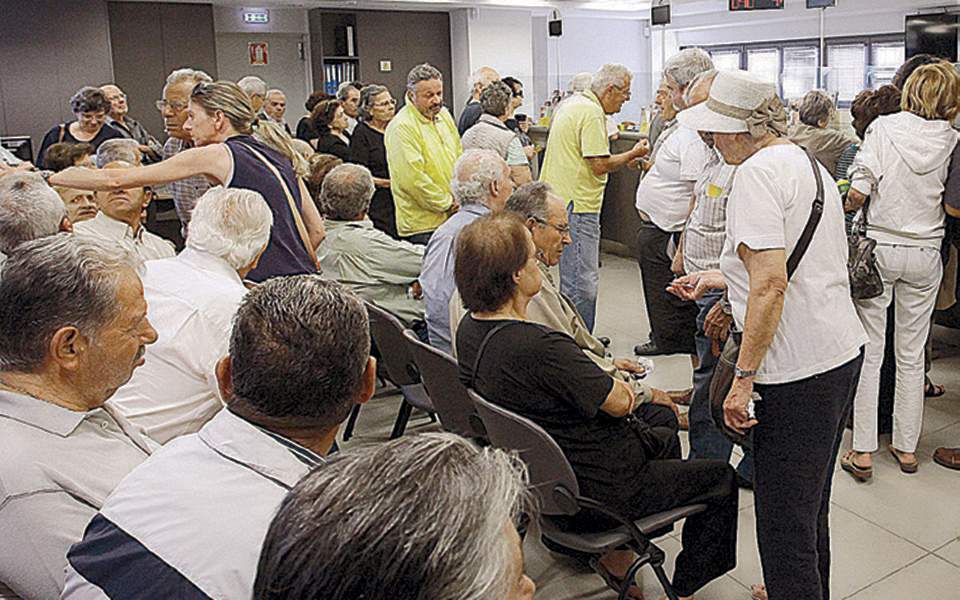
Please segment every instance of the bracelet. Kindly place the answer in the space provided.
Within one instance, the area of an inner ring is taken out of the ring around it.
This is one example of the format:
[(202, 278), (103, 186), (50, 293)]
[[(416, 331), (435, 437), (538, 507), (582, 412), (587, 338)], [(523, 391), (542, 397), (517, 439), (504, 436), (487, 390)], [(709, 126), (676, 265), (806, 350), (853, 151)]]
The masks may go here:
[(51, 185), (49, 181), (50, 177), (56, 173), (52, 170), (40, 170), (39, 174), (47, 185)]
[(755, 377), (757, 373), (757, 370), (744, 370), (737, 366), (735, 366), (735, 378), (744, 379)]

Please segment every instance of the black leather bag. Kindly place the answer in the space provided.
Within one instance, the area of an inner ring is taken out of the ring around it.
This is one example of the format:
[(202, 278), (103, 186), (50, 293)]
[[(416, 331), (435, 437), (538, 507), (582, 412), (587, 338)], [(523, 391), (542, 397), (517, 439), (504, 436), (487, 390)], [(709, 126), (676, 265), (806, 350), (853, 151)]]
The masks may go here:
[[(732, 386), (735, 375), (735, 371), (740, 349), (740, 335), (731, 334), (728, 338), (715, 367), (709, 386), (709, 398), (712, 418), (719, 430), (734, 443), (745, 446), (750, 446), (750, 436), (738, 433), (726, 425), (724, 418), (723, 404)], [(822, 216), (824, 205), (824, 187), (819, 165), (812, 155), (806, 152), (816, 179), (817, 193), (808, 220), (799, 238), (786, 263), (787, 277), (789, 281), (809, 246)]]
[(866, 237), (867, 215), (870, 200), (868, 196), (859, 216), (854, 222), (848, 237), (848, 259), (847, 264), (851, 295), (854, 300), (866, 300), (880, 296), (883, 292), (883, 282), (877, 266), (875, 253), (876, 241)]

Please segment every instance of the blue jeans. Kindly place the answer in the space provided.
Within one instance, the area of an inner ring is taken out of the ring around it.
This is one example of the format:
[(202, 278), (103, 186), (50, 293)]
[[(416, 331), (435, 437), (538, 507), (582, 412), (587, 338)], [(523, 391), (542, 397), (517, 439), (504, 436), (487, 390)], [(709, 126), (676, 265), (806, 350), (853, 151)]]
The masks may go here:
[(574, 213), (572, 201), (567, 208), (572, 243), (562, 253), (560, 263), (560, 274), (561, 292), (571, 300), (583, 319), (589, 331), (593, 331), (595, 323), (599, 278), (600, 213)]
[[(712, 351), (712, 340), (704, 332), (705, 319), (711, 308), (722, 298), (722, 293), (708, 294), (696, 301), (699, 311), (696, 321), (697, 328), (695, 341), (699, 364), (693, 374), (694, 389), (689, 412), (689, 437), (690, 449), (689, 458), (729, 460), (733, 445), (716, 426), (711, 415), (709, 395), (710, 382), (717, 360)], [(738, 474), (747, 481), (753, 481), (753, 453), (744, 447), (744, 456), (737, 468)]]

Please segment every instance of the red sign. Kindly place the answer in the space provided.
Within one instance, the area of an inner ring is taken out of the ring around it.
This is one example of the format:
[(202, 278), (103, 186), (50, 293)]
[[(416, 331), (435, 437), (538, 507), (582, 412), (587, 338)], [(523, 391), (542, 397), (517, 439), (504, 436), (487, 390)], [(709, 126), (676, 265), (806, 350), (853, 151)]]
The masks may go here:
[(249, 60), (250, 65), (268, 65), (268, 43), (264, 42), (252, 42), (248, 44)]
[(768, 9), (782, 9), (784, 6), (784, 0), (729, 0), (729, 11), (736, 11), (763, 10)]

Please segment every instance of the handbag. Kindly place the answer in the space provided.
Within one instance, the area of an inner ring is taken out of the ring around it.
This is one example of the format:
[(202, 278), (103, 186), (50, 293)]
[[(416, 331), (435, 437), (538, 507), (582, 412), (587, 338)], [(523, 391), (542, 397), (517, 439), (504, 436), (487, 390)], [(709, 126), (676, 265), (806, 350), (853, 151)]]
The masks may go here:
[[(709, 386), (709, 399), (712, 418), (718, 429), (731, 441), (742, 446), (750, 446), (750, 434), (740, 434), (726, 425), (724, 418), (723, 404), (732, 386), (742, 338), (742, 334), (730, 334), (718, 359)], [(822, 216), (824, 205), (824, 191), (823, 182), (818, 163), (810, 153), (806, 152), (815, 176), (817, 191), (807, 222), (794, 248), (787, 259), (786, 268), (788, 282), (809, 246)]]
[(847, 265), (851, 296), (855, 300), (866, 300), (880, 296), (883, 292), (883, 282), (877, 266), (875, 251), (876, 241), (866, 236), (867, 220), (867, 214), (870, 201), (868, 197), (858, 217), (854, 220), (848, 238), (848, 258)]

